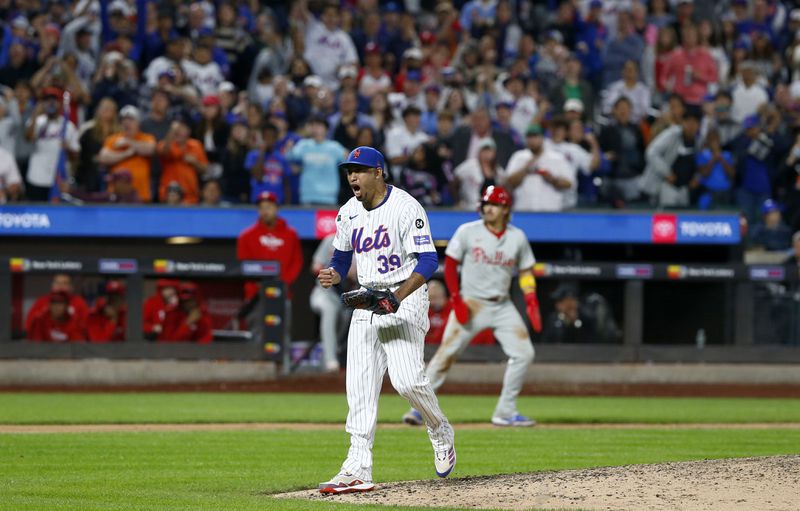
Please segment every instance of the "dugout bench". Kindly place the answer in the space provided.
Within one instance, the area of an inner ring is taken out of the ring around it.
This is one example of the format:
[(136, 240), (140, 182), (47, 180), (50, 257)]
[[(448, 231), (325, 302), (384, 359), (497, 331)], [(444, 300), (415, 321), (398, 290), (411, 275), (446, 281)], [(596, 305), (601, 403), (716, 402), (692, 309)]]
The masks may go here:
[[(287, 368), (290, 354), (288, 308), (285, 285), (279, 278), (280, 267), (277, 261), (242, 261), (218, 262), (164, 259), (141, 259), (27, 257), (5, 259), (0, 266), (0, 358), (87, 358), (96, 357), (113, 359), (142, 358), (278, 360)], [(125, 341), (103, 344), (80, 342), (58, 343), (16, 342), (12, 330), (12, 279), (16, 276), (52, 275), (56, 273), (93, 276), (124, 281), (126, 285), (127, 320)], [(250, 332), (233, 330), (214, 330), (215, 341), (207, 345), (191, 343), (159, 343), (146, 340), (143, 334), (142, 321), (145, 280), (159, 278), (198, 280), (218, 279), (259, 281), (259, 294), (250, 302), (241, 307), (237, 316), (252, 314), (261, 319), (257, 342)]]

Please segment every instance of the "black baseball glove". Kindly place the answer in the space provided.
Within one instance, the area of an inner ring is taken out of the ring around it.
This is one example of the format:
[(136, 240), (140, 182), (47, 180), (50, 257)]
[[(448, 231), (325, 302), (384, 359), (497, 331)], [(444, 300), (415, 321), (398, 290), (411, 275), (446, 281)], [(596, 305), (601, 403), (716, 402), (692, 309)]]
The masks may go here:
[(398, 310), (400, 304), (397, 298), (392, 292), (369, 289), (358, 289), (341, 294), (342, 303), (347, 306), (356, 309), (364, 309), (372, 311), (375, 314), (382, 315), (394, 313)]

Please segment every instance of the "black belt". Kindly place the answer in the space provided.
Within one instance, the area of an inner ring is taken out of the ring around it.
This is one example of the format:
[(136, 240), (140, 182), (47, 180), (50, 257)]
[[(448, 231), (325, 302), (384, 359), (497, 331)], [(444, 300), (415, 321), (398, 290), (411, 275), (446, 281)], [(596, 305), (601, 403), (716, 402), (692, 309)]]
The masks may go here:
[(506, 300), (508, 298), (505, 296), (495, 296), (497, 297), (486, 298), (485, 300), (492, 302), (498, 303)]

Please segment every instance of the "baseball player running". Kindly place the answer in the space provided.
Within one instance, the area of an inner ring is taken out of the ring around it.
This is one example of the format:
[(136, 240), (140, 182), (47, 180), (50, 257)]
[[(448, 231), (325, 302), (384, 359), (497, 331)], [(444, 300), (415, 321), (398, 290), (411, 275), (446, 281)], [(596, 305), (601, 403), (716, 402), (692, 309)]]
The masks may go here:
[[(480, 210), (482, 219), (464, 224), (457, 229), (446, 250), (445, 281), (450, 294), (453, 308), (444, 331), (442, 343), (429, 364), (426, 373), (435, 391), (442, 385), (450, 367), (476, 334), (490, 327), (509, 359), (504, 378), (502, 391), (491, 422), (498, 426), (533, 426), (535, 421), (519, 413), (516, 404), (526, 370), (535, 356), (526, 326), (508, 295), (513, 274), (519, 267), (519, 284), (525, 297), (527, 313), (535, 332), (541, 332), (541, 318), (532, 269), (535, 261), (530, 245), (523, 231), (509, 224), (510, 218), (511, 196), (503, 187), (489, 185), (482, 196)], [(422, 424), (420, 412), (414, 407), (402, 417), (404, 422), (414, 425)], [(460, 263), (461, 267), (460, 285), (457, 268)]]
[(378, 400), (386, 368), (393, 386), (419, 412), (420, 423), (425, 422), (434, 452), (434, 463), (437, 476), (446, 477), (455, 466), (454, 432), (443, 412), (424, 372), (423, 349), (425, 334), (429, 327), (427, 281), (437, 268), (438, 262), (426, 213), (420, 204), (404, 191), (385, 183), (385, 166), (383, 154), (371, 147), (357, 147), (339, 167), (347, 172), (347, 179), (354, 195), (339, 211), (336, 221), (337, 230), (333, 244), (334, 252), (329, 268), (321, 270), (317, 279), (325, 289), (339, 283), (355, 258), (360, 289), (342, 295), (343, 303), (354, 308), (348, 336), (346, 386), (349, 409), (345, 429), (351, 436), (351, 445), (340, 472), (330, 480), (319, 485), (321, 493), (342, 493), (372, 490), (372, 448), (376, 429)]

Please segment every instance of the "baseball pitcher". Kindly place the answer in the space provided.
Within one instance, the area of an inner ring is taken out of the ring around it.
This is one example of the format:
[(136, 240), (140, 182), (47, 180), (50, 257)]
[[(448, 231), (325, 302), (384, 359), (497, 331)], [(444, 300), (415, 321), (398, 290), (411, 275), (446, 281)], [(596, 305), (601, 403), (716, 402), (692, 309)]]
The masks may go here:
[(374, 488), (372, 481), (372, 448), (376, 429), (378, 400), (384, 376), (387, 369), (393, 386), (419, 412), (420, 420), (426, 424), (434, 452), (434, 465), (438, 476), (446, 478), (455, 465), (454, 432), (442, 411), (424, 371), (423, 353), (424, 337), (429, 327), (427, 281), (437, 268), (438, 262), (426, 213), (420, 204), (406, 192), (385, 183), (385, 166), (383, 154), (371, 147), (357, 147), (339, 167), (347, 172), (347, 180), (355, 196), (339, 209), (336, 221), (337, 228), (330, 267), (319, 272), (318, 280), (325, 289), (338, 284), (347, 273), (355, 256), (359, 289), (342, 295), (343, 304), (354, 308), (348, 336), (346, 387), (349, 410), (345, 429), (351, 436), (351, 445), (340, 472), (329, 481), (319, 484), (321, 493), (339, 493), (368, 491)]
[[(444, 382), (449, 369), (475, 335), (485, 329), (491, 329), (509, 359), (504, 378), (502, 391), (491, 422), (498, 426), (532, 426), (536, 422), (517, 411), (517, 397), (521, 389), (526, 369), (535, 356), (527, 328), (509, 297), (510, 284), (514, 274), (519, 268), (519, 284), (525, 297), (527, 313), (536, 333), (541, 331), (541, 318), (532, 269), (535, 261), (530, 245), (523, 231), (509, 224), (510, 218), (511, 196), (503, 187), (489, 185), (482, 196), (480, 210), (482, 219), (464, 224), (457, 229), (446, 250), (445, 281), (451, 295), (452, 307), (439, 349), (431, 360), (426, 371), (434, 389), (438, 389)], [(422, 425), (421, 415), (415, 406), (403, 416), (404, 423)], [(460, 283), (457, 269), (459, 263), (462, 269)]]

